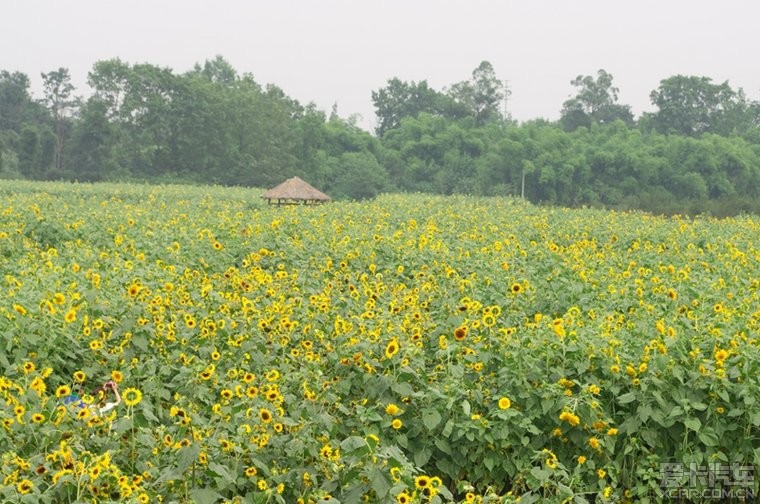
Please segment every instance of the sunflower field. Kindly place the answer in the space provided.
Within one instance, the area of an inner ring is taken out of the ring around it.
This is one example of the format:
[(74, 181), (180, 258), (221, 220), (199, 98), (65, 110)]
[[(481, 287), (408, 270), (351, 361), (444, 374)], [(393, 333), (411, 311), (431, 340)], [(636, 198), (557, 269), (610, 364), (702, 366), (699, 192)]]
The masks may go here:
[[(388, 195), (366, 202), (337, 202), (320, 206), (266, 207), (256, 190), (238, 188), (6, 182), (0, 183), (0, 267), (3, 296), (0, 302), (0, 502), (337, 503), (657, 502), (665, 462), (704, 465), (717, 462), (760, 466), (760, 218), (714, 219), (536, 207), (517, 199)], [(118, 383), (123, 402), (104, 414), (97, 414), (98, 390), (108, 379)]]

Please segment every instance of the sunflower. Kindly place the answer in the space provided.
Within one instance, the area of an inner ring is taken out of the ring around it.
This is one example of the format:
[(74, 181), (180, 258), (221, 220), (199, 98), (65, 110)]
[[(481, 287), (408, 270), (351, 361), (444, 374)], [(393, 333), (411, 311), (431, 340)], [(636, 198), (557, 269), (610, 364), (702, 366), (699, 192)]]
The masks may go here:
[(403, 425), (403, 423), (400, 419), (396, 418), (391, 423), (391, 427), (396, 430), (400, 430)]
[(127, 406), (134, 406), (139, 403), (142, 399), (142, 393), (140, 390), (130, 387), (125, 390), (123, 394), (124, 402)]
[(59, 398), (68, 396), (71, 394), (71, 390), (69, 386), (65, 385), (61, 385), (56, 389), (55, 396)]
[(523, 287), (520, 283), (516, 282), (511, 285), (510, 290), (513, 294), (518, 294), (523, 291)]
[(76, 311), (73, 309), (69, 309), (71, 310), (68, 310), (64, 317), (65, 322), (68, 323), (72, 323), (77, 320), (76, 319)]
[(397, 404), (391, 403), (386, 406), (385, 411), (388, 415), (394, 416), (400, 413), (400, 408), (396, 405)]
[(397, 339), (393, 338), (388, 344), (386, 347), (385, 352), (385, 356), (390, 359), (391, 358), (398, 353), (399, 349), (399, 345)]
[(467, 334), (467, 327), (465, 326), (460, 326), (455, 329), (454, 334), (454, 338), (458, 341), (462, 341), (466, 338)]
[(333, 450), (331, 446), (329, 445), (324, 445), (320, 450), (320, 455), (322, 458), (329, 459), (331, 458), (333, 454)]
[(396, 499), (398, 504), (408, 504), (411, 502), (411, 498), (409, 494), (404, 491), (398, 494)]
[(40, 423), (44, 422), (45, 418), (46, 417), (42, 414), (40, 413), (36, 413), (31, 416), (31, 421), (34, 423)]
[(511, 406), (511, 400), (507, 397), (501, 397), (498, 401), (498, 405), (499, 409), (505, 410), (510, 408)]
[(415, 486), (419, 489), (426, 488), (430, 486), (431, 482), (430, 477), (423, 475), (415, 478)]
[(34, 371), (36, 368), (34, 363), (30, 361), (28, 361), (23, 364), (23, 370), (25, 374), (28, 374)]
[(273, 417), (272, 418), (272, 414), (268, 409), (264, 408), (261, 408), (259, 412), (259, 416), (262, 422), (267, 423), (271, 422)]
[(39, 377), (35, 377), (30, 384), (29, 388), (35, 391), (41, 397), (46, 391), (47, 387), (43, 379)]
[(119, 383), (123, 380), (123, 375), (120, 371), (116, 370), (113, 370), (111, 374), (111, 378), (114, 382)]
[(17, 485), (17, 491), (21, 494), (26, 494), (30, 492), (33, 488), (33, 484), (30, 480), (26, 479), (22, 479)]
[(73, 375), (74, 381), (78, 383), (83, 383), (86, 379), (86, 375), (83, 371), (79, 370), (81, 371), (76, 371)]
[(563, 411), (559, 416), (560, 421), (566, 421), (572, 426), (576, 426), (580, 424), (580, 418), (576, 415), (568, 411)]

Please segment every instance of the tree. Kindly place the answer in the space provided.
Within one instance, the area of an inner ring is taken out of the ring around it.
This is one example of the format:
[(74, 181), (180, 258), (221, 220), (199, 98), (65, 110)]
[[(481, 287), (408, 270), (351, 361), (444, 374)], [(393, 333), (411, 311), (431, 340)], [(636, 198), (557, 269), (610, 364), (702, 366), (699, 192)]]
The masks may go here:
[(112, 155), (112, 151), (115, 137), (114, 133), (116, 126), (108, 122), (107, 113), (108, 105), (93, 95), (82, 107), (79, 119), (73, 127), (70, 140), (67, 144), (67, 158), (71, 167), (69, 172), (80, 181), (94, 182), (107, 179), (117, 171), (117, 162)]
[(580, 127), (590, 127), (593, 123), (602, 124), (610, 123), (620, 119), (631, 127), (633, 123), (633, 115), (629, 106), (617, 104), (619, 88), (612, 86), (613, 76), (601, 68), (597, 73), (597, 78), (579, 75), (570, 83), (577, 88), (577, 95), (564, 102), (561, 114), (560, 122), (567, 131), (572, 131)]
[(29, 109), (32, 107), (33, 103), (28, 91), (30, 84), (29, 78), (24, 74), (20, 72), (11, 73), (3, 70), (0, 74), (0, 130), (11, 130), (19, 132), (23, 122), (29, 118)]
[(477, 125), (482, 125), (488, 122), (502, 117), (500, 110), (500, 105), (504, 97), (504, 87), (502, 82), (498, 79), (490, 62), (482, 61), (478, 67), (474, 69), (470, 80), (454, 84), (449, 91), (449, 96), (467, 109)]
[(98, 98), (100, 102), (106, 105), (107, 109), (107, 115), (109, 119), (118, 121), (125, 122), (126, 118), (123, 114), (123, 108), (125, 97), (129, 90), (129, 76), (131, 69), (129, 65), (117, 58), (115, 59), (105, 60), (99, 61), (94, 64), (92, 69), (88, 74), (88, 84), (94, 91), (94, 97)]
[(56, 139), (55, 158), (55, 170), (60, 175), (63, 171), (63, 162), (64, 140), (67, 127), (67, 123), (76, 101), (72, 96), (75, 87), (72, 85), (68, 69), (62, 67), (57, 70), (46, 73), (42, 73), (45, 101), (52, 115)]
[(214, 60), (206, 60), (202, 68), (198, 63), (194, 66), (194, 72), (203, 76), (212, 82), (229, 85), (235, 82), (238, 78), (237, 73), (230, 63), (225, 60), (221, 55), (217, 55)]
[(675, 133), (690, 136), (697, 136), (708, 132), (726, 135), (731, 133), (739, 125), (743, 123), (751, 109), (742, 91), (736, 92), (729, 86), (728, 81), (714, 85), (709, 77), (676, 75), (661, 81), (658, 89), (650, 92), (650, 100), (659, 109), (651, 117), (654, 128), (663, 133)]
[(388, 80), (386, 86), (376, 91), (372, 91), (372, 100), (375, 107), (377, 117), (379, 122), (376, 128), (376, 134), (381, 137), (389, 130), (397, 127), (404, 117), (416, 117), (423, 112), (433, 114), (437, 113), (441, 97), (440, 93), (429, 87), (427, 81), (415, 82), (405, 82), (395, 77)]

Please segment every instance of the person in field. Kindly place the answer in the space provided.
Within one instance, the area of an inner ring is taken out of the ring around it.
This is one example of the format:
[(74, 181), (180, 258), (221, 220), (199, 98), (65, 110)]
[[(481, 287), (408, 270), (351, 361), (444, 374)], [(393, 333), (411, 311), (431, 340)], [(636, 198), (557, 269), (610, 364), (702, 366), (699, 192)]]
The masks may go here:
[[(93, 393), (99, 401), (89, 406), (92, 412), (100, 416), (118, 406), (121, 402), (121, 397), (119, 393), (117, 382), (110, 380), (102, 384), (104, 385)], [(63, 404), (75, 410), (80, 410), (88, 407), (87, 403), (76, 393), (72, 393), (64, 399)], [(114, 401), (107, 401), (109, 392), (113, 392), (114, 396)]]

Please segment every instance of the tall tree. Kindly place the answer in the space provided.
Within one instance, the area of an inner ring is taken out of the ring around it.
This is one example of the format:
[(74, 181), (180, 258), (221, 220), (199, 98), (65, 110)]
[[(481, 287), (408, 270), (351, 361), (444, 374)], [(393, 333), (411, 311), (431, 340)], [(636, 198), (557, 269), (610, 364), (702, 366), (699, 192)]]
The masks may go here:
[(618, 104), (618, 98), (619, 88), (612, 86), (613, 76), (601, 68), (597, 73), (597, 77), (579, 75), (570, 83), (578, 89), (575, 96), (565, 101), (562, 109), (560, 121), (564, 128), (570, 132), (580, 127), (587, 127), (595, 123), (602, 124), (621, 120), (630, 126), (633, 125), (633, 115), (629, 106)]
[(22, 124), (25, 120), (29, 118), (29, 110), (33, 103), (29, 91), (30, 82), (28, 76), (20, 72), (15, 72), (11, 73), (4, 70), (0, 72), (0, 130), (11, 130), (19, 132)]
[(394, 77), (388, 80), (386, 86), (376, 91), (372, 91), (372, 100), (375, 107), (378, 124), (375, 131), (378, 136), (383, 136), (385, 132), (398, 126), (404, 117), (414, 117), (423, 112), (433, 114), (437, 113), (441, 94), (429, 87), (427, 81), (413, 82), (406, 82)]
[(470, 80), (457, 83), (451, 87), (448, 94), (458, 103), (466, 108), (475, 121), (475, 125), (482, 125), (490, 121), (501, 118), (500, 105), (504, 97), (504, 87), (502, 82), (498, 79), (490, 62), (483, 61), (474, 69)]
[(692, 136), (697, 136), (708, 132), (720, 134), (730, 134), (750, 109), (742, 91), (737, 92), (732, 89), (727, 81), (720, 84), (713, 84), (711, 78), (707, 77), (676, 75), (661, 81), (658, 89), (651, 92), (650, 99), (658, 109), (651, 117), (654, 128), (663, 133), (674, 133)]
[(194, 68), (194, 72), (202, 75), (209, 80), (209, 81), (228, 85), (234, 83), (238, 78), (237, 73), (230, 63), (225, 60), (221, 55), (217, 55), (213, 60), (206, 60), (203, 66), (196, 64)]
[(68, 69), (62, 67), (57, 70), (46, 73), (42, 73), (45, 101), (52, 115), (56, 139), (55, 158), (55, 166), (56, 172), (60, 175), (63, 171), (63, 162), (64, 142), (67, 126), (67, 122), (77, 101), (71, 96), (75, 88), (71, 82)]
[(131, 70), (129, 65), (116, 58), (117, 59), (103, 60), (99, 61), (94, 64), (92, 69), (88, 74), (88, 84), (94, 91), (94, 97), (98, 98), (100, 102), (106, 105), (108, 118), (118, 122), (125, 122), (127, 118), (122, 115), (125, 97), (129, 89), (128, 83)]

